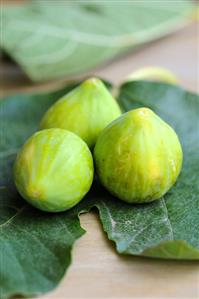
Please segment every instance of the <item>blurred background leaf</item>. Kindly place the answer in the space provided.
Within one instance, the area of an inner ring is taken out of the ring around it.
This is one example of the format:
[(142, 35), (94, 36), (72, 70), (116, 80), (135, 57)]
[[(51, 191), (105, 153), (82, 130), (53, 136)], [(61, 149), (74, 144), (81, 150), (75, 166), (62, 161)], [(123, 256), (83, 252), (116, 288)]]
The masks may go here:
[(142, 1), (125, 1), (121, 2), (107, 1), (61, 1), (37, 0), (18, 6), (4, 6), (2, 10), (2, 24), (3, 28), (0, 45), (2, 50), (6, 53), (19, 64), (32, 81), (37, 81), (58, 78), (68, 75), (78, 74), (106, 62), (118, 55), (126, 52), (130, 49), (152, 40), (156, 39), (172, 32), (183, 26), (189, 19), (194, 10), (194, 7), (191, 1), (150, 1), (146, 0)]

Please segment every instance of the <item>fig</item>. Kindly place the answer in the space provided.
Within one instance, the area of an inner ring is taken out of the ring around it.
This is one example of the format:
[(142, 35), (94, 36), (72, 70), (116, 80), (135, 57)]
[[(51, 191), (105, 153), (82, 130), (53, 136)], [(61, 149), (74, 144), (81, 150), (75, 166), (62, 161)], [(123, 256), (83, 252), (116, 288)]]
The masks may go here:
[(40, 129), (55, 128), (55, 127), (65, 129), (74, 132), (84, 140), (90, 148), (93, 148), (100, 133), (108, 124), (121, 115), (121, 110), (115, 99), (114, 99), (101, 80), (96, 78), (92, 78), (85, 81), (79, 86), (74, 89), (63, 97), (50, 107), (43, 117), (40, 124)]
[(98, 176), (103, 186), (111, 193), (120, 199), (129, 203), (142, 203), (149, 202), (161, 198), (172, 186), (175, 182), (180, 172), (182, 163), (182, 149), (178, 138), (174, 130), (151, 110), (147, 108), (139, 108), (131, 111), (124, 114), (107, 126), (100, 135), (94, 149), (94, 160)]
[(41, 210), (51, 212), (58, 212), (68, 210), (79, 202), (89, 190), (92, 183), (94, 170), (93, 167), (93, 161), (91, 153), (86, 143), (73, 133), (59, 128), (54, 128), (41, 131), (39, 131), (30, 137), (18, 153), (14, 166), (14, 180), (17, 188), (22, 197), (32, 205)]
[(131, 74), (128, 77), (126, 81), (129, 82), (127, 81), (146, 80), (153, 80), (167, 83), (174, 84), (178, 84), (178, 80), (176, 76), (169, 70), (164, 68), (156, 67), (143, 67), (145, 68), (141, 68), (135, 71)]

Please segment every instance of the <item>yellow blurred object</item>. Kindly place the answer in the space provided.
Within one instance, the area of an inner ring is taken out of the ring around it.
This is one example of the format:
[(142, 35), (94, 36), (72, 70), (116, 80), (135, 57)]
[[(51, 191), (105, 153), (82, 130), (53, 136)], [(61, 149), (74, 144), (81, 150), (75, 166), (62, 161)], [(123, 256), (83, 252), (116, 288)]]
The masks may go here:
[(126, 81), (143, 80), (154, 80), (161, 81), (167, 83), (174, 84), (178, 84), (179, 82), (176, 76), (170, 71), (166, 69), (158, 67), (146, 67), (137, 70), (128, 76)]
[(194, 21), (199, 21), (199, 5), (197, 5), (194, 10), (192, 10), (190, 15), (190, 19)]

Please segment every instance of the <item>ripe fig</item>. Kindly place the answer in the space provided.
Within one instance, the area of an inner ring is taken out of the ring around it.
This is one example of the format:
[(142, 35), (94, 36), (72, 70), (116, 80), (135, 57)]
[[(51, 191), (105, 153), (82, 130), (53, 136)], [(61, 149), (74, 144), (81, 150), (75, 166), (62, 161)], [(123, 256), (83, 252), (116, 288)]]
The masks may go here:
[(105, 86), (102, 81), (96, 78), (92, 78), (85, 81), (79, 86), (63, 97), (50, 107), (41, 120), (40, 129), (44, 129), (56, 127), (68, 130), (73, 132), (80, 136), (87, 144), (91, 149), (95, 144), (98, 136), (103, 129), (112, 121), (121, 115), (121, 111), (117, 103)]
[(94, 159), (98, 176), (102, 184), (114, 195), (120, 199), (130, 203), (140, 203), (149, 202), (160, 198), (170, 189), (175, 182), (180, 172), (182, 163), (182, 151), (180, 143), (174, 130), (151, 110), (147, 108), (140, 108), (127, 112), (106, 127), (100, 135), (94, 149)]
[(164, 68), (158, 67), (143, 67), (145, 68), (141, 68), (135, 71), (131, 74), (128, 77), (126, 81), (145, 80), (154, 80), (167, 83), (174, 84), (178, 84), (178, 80), (176, 76), (169, 70)]
[(86, 143), (73, 133), (62, 129), (48, 129), (46, 130), (40, 131), (31, 136), (23, 146), (17, 156), (14, 167), (14, 180), (19, 193), (31, 204), (39, 209), (50, 212), (58, 212), (67, 210), (77, 204), (89, 190), (92, 183), (94, 170), (93, 169), (93, 161), (91, 153)]

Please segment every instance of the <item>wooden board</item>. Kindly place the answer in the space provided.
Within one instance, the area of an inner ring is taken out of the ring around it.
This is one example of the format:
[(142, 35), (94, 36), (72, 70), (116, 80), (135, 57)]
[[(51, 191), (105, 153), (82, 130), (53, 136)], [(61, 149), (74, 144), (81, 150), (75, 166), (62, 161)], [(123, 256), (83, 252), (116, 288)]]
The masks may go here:
[[(156, 260), (145, 258), (141, 258), (129, 256), (122, 256), (117, 254), (113, 243), (109, 241), (103, 231), (96, 212), (92, 212), (80, 216), (82, 226), (88, 231), (81, 239), (76, 242), (73, 252), (73, 262), (67, 273), (58, 288), (52, 292), (44, 296), (39, 297), (39, 299), (50, 298), (149, 298), (199, 298), (199, 270), (197, 262), (184, 262)], [(189, 26), (177, 33), (163, 39), (150, 44), (143, 48), (137, 51), (95, 70), (91, 73), (104, 77), (115, 83), (119, 83), (125, 77), (134, 70), (142, 66), (153, 65), (166, 67), (175, 72), (180, 79), (183, 85), (190, 90), (199, 91), (198, 56), (198, 26), (196, 23)], [(36, 86), (27, 80), (20, 70), (9, 64), (0, 67), (3, 71), (0, 92), (6, 94), (18, 91), (37, 90), (45, 87), (49, 87), (49, 84), (41, 84)], [(66, 80), (53, 83), (55, 85), (62, 85)]]

